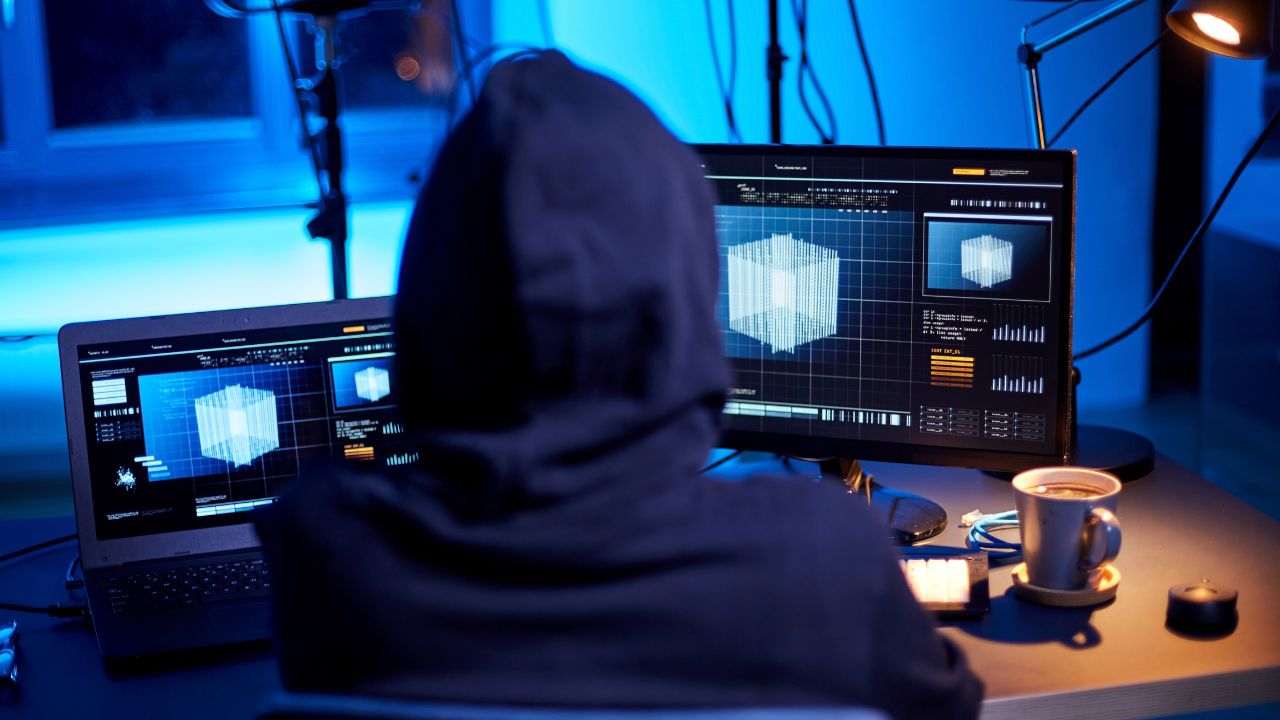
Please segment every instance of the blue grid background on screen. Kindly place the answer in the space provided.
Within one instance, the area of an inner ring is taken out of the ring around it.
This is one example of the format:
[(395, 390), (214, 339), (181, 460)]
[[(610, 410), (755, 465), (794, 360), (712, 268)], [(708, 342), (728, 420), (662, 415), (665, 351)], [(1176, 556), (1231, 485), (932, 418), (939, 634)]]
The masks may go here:
[[(717, 205), (715, 213), (721, 253), (721, 285), (717, 307), (728, 357), (763, 363), (751, 371), (762, 383), (760, 400), (886, 409), (909, 408), (911, 369), (913, 266), (915, 231), (912, 212), (862, 212), (808, 208)], [(761, 341), (729, 329), (728, 248), (788, 232), (795, 239), (834, 250), (839, 256), (837, 334), (796, 346), (792, 352), (774, 352)]]
[[(959, 221), (928, 218), (927, 223), (927, 287), (933, 290), (962, 290), (1011, 296), (1027, 299), (1047, 299), (1049, 287), (1050, 259), (1048, 238), (1049, 227), (1046, 223), (1034, 222), (1030, 223)], [(988, 235), (1013, 244), (1012, 270), (1010, 279), (987, 288), (962, 276), (961, 244), (965, 239)]]
[(353, 360), (335, 361), (330, 363), (333, 382), (335, 407), (341, 409), (374, 405), (383, 406), (394, 404), (395, 387), (391, 385), (389, 394), (375, 401), (371, 401), (358, 395), (355, 374), (373, 367), (384, 370), (393, 383), (393, 357), (384, 357)]
[[(248, 365), (139, 376), (139, 386), (146, 453), (168, 466), (169, 477), (156, 479), (162, 481), (205, 476), (222, 476), (229, 479), (268, 477), (296, 473), (297, 466), (294, 406), (300, 394), (315, 390), (305, 376), (308, 371), (302, 366)], [(207, 457), (201, 453), (195, 408), (196, 399), (236, 384), (275, 394), (279, 447), (241, 467), (220, 459)]]

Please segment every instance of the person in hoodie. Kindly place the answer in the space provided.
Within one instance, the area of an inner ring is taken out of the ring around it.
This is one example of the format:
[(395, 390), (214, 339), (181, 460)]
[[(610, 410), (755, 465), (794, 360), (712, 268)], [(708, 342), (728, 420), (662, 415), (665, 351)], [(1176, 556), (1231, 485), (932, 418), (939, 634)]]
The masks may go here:
[(973, 718), (983, 690), (956, 647), (938, 634), (909, 592), (883, 530), (868, 510), (839, 486), (764, 477), (729, 483), (698, 473), (714, 443), (728, 375), (715, 308), (719, 269), (711, 192), (694, 155), (625, 89), (550, 52), (494, 68), (475, 106), (449, 137), (418, 200), (405, 242), (396, 306), (401, 412), (423, 456), (415, 467), (366, 471), (339, 465), (320, 468), (299, 480), (257, 525), (275, 581), (276, 635), (286, 688), (485, 704), (634, 707), (873, 706), (901, 718)]

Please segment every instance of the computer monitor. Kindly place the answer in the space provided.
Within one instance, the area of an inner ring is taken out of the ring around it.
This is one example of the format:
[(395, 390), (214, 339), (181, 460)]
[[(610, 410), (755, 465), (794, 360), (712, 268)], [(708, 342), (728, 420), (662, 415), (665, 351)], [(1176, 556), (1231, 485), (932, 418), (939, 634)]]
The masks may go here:
[(714, 183), (722, 278), (718, 311), (734, 376), (723, 414), (724, 445), (808, 457), (838, 457), (966, 466), (1005, 471), (1066, 463), (1070, 457), (1072, 401), (1071, 377), (1075, 154), (1069, 151), (749, 145), (698, 145), (706, 175)]
[(245, 542), (253, 509), (271, 504), (309, 461), (327, 457), (364, 465), (397, 466), (418, 460), (399, 417), (391, 298), (368, 298), (354, 300), (66, 325), (60, 337), (78, 521), (83, 535), (98, 541), (118, 541), (150, 535), (220, 529), (220, 535), (192, 535), (201, 549), (222, 540), (231, 545)]

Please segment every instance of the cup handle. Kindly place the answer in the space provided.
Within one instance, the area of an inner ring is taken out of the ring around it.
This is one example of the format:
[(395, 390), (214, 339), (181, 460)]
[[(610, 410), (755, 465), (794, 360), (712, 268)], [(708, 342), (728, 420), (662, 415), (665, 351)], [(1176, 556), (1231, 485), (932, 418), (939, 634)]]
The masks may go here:
[(1122, 536), (1121, 529), (1118, 519), (1109, 509), (1095, 506), (1086, 517), (1082, 533), (1081, 544), (1084, 549), (1078, 566), (1082, 570), (1092, 570), (1114, 561), (1120, 549)]

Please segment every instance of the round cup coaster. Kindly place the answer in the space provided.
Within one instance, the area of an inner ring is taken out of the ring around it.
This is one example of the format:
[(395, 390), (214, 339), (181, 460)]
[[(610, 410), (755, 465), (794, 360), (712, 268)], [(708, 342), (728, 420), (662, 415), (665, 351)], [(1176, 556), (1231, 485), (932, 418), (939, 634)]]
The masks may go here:
[(1031, 584), (1028, 579), (1025, 561), (1014, 567), (1012, 573), (1013, 584), (1016, 594), (1029, 601), (1044, 605), (1062, 607), (1083, 607), (1101, 604), (1115, 597), (1121, 577), (1117, 568), (1113, 566), (1106, 566), (1091, 574), (1088, 587), (1077, 590), (1062, 590), (1039, 587)]

